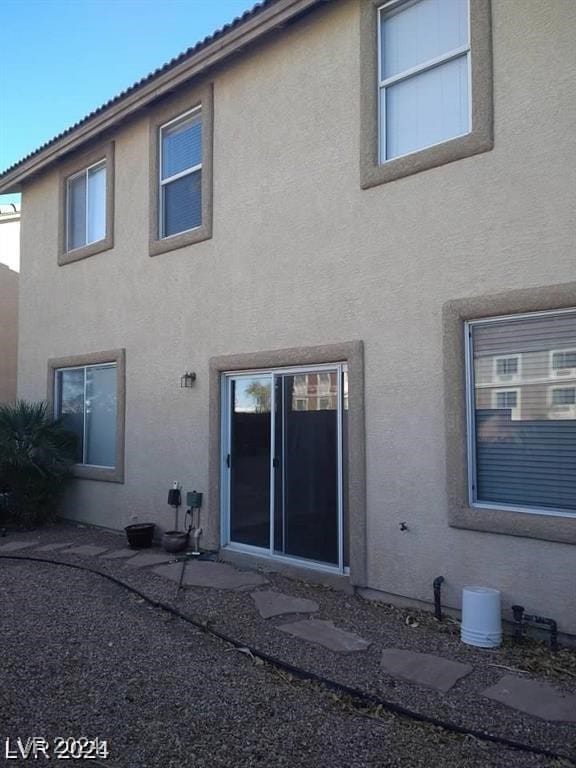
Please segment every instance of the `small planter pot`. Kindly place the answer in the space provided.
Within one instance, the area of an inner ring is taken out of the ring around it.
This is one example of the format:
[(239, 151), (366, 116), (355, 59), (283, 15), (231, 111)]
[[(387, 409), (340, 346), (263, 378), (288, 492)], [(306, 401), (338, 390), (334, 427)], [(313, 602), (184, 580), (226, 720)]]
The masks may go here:
[(171, 553), (179, 552), (187, 548), (189, 535), (185, 532), (175, 531), (166, 531), (162, 537), (162, 546), (165, 551)]
[(148, 548), (152, 546), (155, 524), (147, 523), (131, 524), (124, 529), (126, 533), (130, 547), (139, 549), (140, 548)]

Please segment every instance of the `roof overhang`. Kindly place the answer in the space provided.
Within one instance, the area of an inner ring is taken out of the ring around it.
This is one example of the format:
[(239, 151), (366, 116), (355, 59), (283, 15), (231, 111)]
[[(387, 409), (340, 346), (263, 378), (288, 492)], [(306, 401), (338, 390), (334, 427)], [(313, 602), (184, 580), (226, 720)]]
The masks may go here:
[(179, 58), (144, 79), (29, 155), (0, 175), (0, 194), (19, 192), (23, 182), (38, 174), (60, 159), (133, 115), (151, 103), (237, 54), (270, 33), (278, 30), (316, 6), (326, 3), (331, 0), (277, 0), (259, 6), (236, 22), (192, 49), (190, 53)]

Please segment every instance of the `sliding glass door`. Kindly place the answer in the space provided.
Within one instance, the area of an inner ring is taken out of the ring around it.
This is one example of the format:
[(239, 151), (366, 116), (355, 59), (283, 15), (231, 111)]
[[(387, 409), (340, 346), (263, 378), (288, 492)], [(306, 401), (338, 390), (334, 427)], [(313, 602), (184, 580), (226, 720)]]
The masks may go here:
[(224, 543), (233, 547), (266, 550), (270, 555), (303, 559), (340, 569), (346, 564), (343, 546), (344, 512), (343, 473), (343, 443), (345, 439), (347, 408), (347, 374), (345, 365), (338, 365), (228, 375), (224, 377), (223, 403), (224, 407), (223, 461)]
[(267, 548), (270, 543), (270, 509), (271, 489), (270, 464), (272, 376), (266, 376), (230, 378), (230, 444), (227, 457), (230, 491), (229, 513), (230, 517), (230, 540), (237, 542)]

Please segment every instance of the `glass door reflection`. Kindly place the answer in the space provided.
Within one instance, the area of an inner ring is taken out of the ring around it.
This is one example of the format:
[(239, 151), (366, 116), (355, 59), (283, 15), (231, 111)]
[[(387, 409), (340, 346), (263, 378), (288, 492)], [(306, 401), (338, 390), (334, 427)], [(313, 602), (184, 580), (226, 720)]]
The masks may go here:
[(276, 447), (275, 476), (276, 496), (274, 548), (277, 553), (338, 565), (339, 561), (338, 434), (338, 414), (339, 400), (337, 371), (320, 371), (276, 376)]
[(347, 513), (344, 457), (347, 441), (347, 372), (344, 364), (330, 367), (267, 371), (250, 374), (228, 374), (225, 400), (227, 415), (225, 422), (227, 433), (224, 467), (228, 474), (227, 494), (228, 526), (227, 542), (259, 548), (271, 554), (304, 559), (341, 568), (347, 566), (347, 548), (343, 541), (347, 527)]
[(230, 541), (266, 548), (270, 547), (270, 483), (271, 439), (271, 407), (272, 375), (259, 375), (252, 377), (239, 377), (230, 379), (230, 446), (227, 461), (230, 472)]

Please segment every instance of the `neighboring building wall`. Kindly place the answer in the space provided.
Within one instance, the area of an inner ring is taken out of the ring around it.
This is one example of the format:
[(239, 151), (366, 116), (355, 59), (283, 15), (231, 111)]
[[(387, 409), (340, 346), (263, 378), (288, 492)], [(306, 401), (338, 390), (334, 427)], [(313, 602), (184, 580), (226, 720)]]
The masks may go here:
[(18, 300), (19, 274), (0, 262), (0, 402), (11, 402), (16, 399), (17, 389), (17, 361), (18, 331)]
[[(446, 602), (458, 607), (462, 585), (478, 583), (502, 589), (505, 606), (520, 602), (528, 611), (557, 617), (563, 631), (576, 633), (573, 544), (448, 527), (445, 453), (442, 306), (448, 301), (576, 281), (576, 146), (573, 66), (576, 5), (525, 0), (521, 3), (493, 2), (495, 145), (491, 151), (365, 190), (359, 186), (359, 3), (331, 3), (214, 76), (214, 219), (212, 239), (149, 258), (149, 130), (148, 114), (115, 133), (116, 213), (113, 249), (70, 265), (58, 267), (58, 172), (45, 174), (24, 189), (23, 236), (26, 270), (23, 274), (19, 395), (33, 399), (46, 397), (47, 359), (126, 348), (126, 403), (125, 484), (77, 480), (67, 508), (74, 517), (119, 529), (134, 516), (169, 526), (173, 516), (165, 500), (173, 479), (207, 493), (209, 485), (209, 360), (211, 356), (318, 345), (361, 339), (365, 347), (365, 404), (367, 475), (367, 587), (383, 593), (430, 601), (434, 576), (446, 576)], [(202, 511), (206, 545), (217, 545), (219, 499), (207, 496)], [(198, 373), (194, 389), (180, 389), (180, 377), (186, 369)]]
[(10, 402), (16, 399), (18, 326), (18, 306), (20, 234), (20, 214), (18, 206), (2, 205), (0, 209), (0, 402)]
[(4, 204), (0, 206), (0, 264), (5, 264), (18, 273), (20, 269), (20, 209), (18, 205)]

